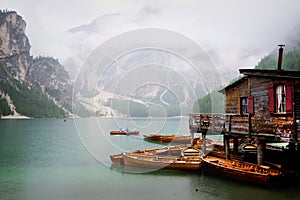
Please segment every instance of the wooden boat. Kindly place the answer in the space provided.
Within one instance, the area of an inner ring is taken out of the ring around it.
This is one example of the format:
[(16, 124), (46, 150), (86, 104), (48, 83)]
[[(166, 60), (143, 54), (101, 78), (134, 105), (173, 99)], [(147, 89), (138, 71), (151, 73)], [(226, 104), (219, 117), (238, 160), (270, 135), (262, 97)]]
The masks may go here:
[(124, 153), (123, 156), (124, 165), (127, 166), (140, 167), (144, 168), (157, 169), (162, 169), (183, 170), (187, 170), (192, 171), (199, 170), (200, 168), (201, 159), (200, 156), (186, 157), (167, 156), (151, 155), (140, 155), (128, 153)]
[(202, 155), (202, 151), (200, 151), (200, 149), (192, 147), (188, 147), (184, 149), (181, 151), (181, 156), (184, 157), (200, 157)]
[(120, 165), (124, 165), (123, 159), (123, 155), (121, 154), (113, 154), (115, 155), (110, 155), (110, 158), (113, 164), (119, 166)]
[[(222, 159), (226, 159), (226, 155), (225, 151), (221, 151), (214, 150), (210, 151), (209, 151), (208, 155), (215, 157), (222, 158)], [(230, 157), (230, 159), (243, 161), (244, 157), (242, 155), (232, 154), (231, 152)]]
[(173, 143), (177, 143), (186, 144), (191, 143), (191, 136), (189, 135), (173, 135), (175, 134), (170, 135), (152, 134), (145, 134), (143, 139), (156, 141), (164, 143), (168, 143), (172, 142)]
[(244, 152), (257, 152), (257, 145), (252, 144), (248, 143), (243, 143), (245, 144), (241, 144), (239, 147), (239, 151), (243, 153)]
[[(126, 153), (137, 155), (150, 155), (169, 156), (174, 156), (179, 157), (183, 149), (184, 149), (188, 146), (183, 145), (179, 145), (181, 146), (171, 146), (160, 148), (151, 149), (147, 150), (136, 150), (128, 152)], [(124, 165), (123, 156), (122, 152), (121, 154), (118, 154), (110, 155), (110, 158), (113, 164), (116, 165)]]
[(268, 185), (268, 186), (281, 180), (282, 175), (281, 171), (277, 170), (271, 169), (269, 167), (240, 161), (236, 160), (228, 160), (216, 157), (211, 156), (207, 155), (209, 156), (202, 157), (202, 165), (205, 170), (215, 172), (231, 178), (249, 182), (261, 184)]
[(110, 130), (110, 135), (137, 135), (141, 132), (137, 131), (131, 131), (117, 130), (112, 130), (111, 132)]
[[(207, 148), (207, 151), (209, 156), (217, 157), (219, 158), (226, 159), (226, 152), (224, 151), (224, 147), (217, 144), (211, 144), (213, 145), (209, 145), (211, 146)], [(241, 162), (244, 158), (244, 156), (242, 155), (231, 152), (230, 155), (230, 159), (237, 160), (241, 160)]]
[(180, 156), (182, 150), (188, 147), (187, 145), (178, 145), (174, 146), (168, 146), (160, 148), (151, 149), (141, 150), (137, 150), (129, 151), (129, 153), (136, 154), (144, 154), (161, 155), (169, 155)]

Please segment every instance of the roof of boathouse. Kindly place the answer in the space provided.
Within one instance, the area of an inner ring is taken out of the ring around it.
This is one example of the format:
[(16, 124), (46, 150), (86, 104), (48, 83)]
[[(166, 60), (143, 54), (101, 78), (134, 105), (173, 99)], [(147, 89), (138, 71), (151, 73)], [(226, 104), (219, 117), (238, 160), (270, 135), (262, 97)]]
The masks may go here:
[(289, 79), (300, 79), (300, 71), (282, 70), (278, 70), (260, 69), (239, 69), (240, 74), (241, 74), (245, 75), (240, 77), (240, 78), (226, 86), (220, 90), (218, 91), (224, 94), (225, 92), (226, 91), (232, 88), (233, 88), (237, 85), (238, 85), (248, 78), (250, 76), (257, 76), (261, 77), (272, 78), (276, 79), (276, 78), (280, 79), (284, 78)]
[(240, 69), (240, 74), (243, 74), (249, 76), (257, 76), (264, 77), (281, 78), (298, 79), (300, 78), (300, 71), (282, 70), (276, 70), (258, 69)]

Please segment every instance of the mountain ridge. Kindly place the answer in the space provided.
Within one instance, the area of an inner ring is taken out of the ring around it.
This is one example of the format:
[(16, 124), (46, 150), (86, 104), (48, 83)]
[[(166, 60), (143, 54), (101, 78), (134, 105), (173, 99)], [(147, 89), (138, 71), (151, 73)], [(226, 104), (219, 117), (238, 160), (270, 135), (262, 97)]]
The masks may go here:
[[(80, 116), (84, 117), (95, 116), (124, 116), (124, 114), (110, 107), (107, 97), (102, 97), (97, 99), (96, 104), (94, 99), (83, 98), (79, 95), (73, 94), (73, 83), (63, 65), (56, 59), (50, 56), (45, 57), (41, 56), (33, 57), (30, 53), (31, 46), (28, 38), (25, 33), (26, 23), (21, 16), (14, 11), (0, 10), (0, 91), (1, 107), (0, 117), (12, 114), (14, 115), (9, 117), (19, 117), (21, 114), (29, 117), (65, 117)], [(126, 97), (110, 94), (109, 96), (119, 99), (126, 99)], [(10, 112), (5, 111), (9, 106)], [(106, 91), (105, 95), (109, 94)]]
[[(20, 114), (30, 117), (65, 117), (71, 114), (71, 103), (70, 98), (66, 98), (55, 96), (48, 92), (57, 88), (59, 93), (63, 93), (64, 97), (71, 96), (72, 88), (69, 83), (69, 79), (67, 73), (59, 63), (57, 59), (55, 63), (53, 58), (45, 57), (34, 57), (30, 55), (30, 50), (31, 46), (28, 38), (25, 33), (26, 23), (24, 19), (14, 11), (2, 10), (0, 12), (0, 58), (0, 90), (2, 94), (1, 98), (10, 103), (10, 105), (14, 111), (14, 115)], [(56, 71), (49, 71), (52, 68), (60, 69), (59, 73)], [(45, 66), (48, 64), (48, 74)], [(64, 74), (57, 79), (58, 74)], [(51, 76), (54, 81), (48, 81)], [(41, 63), (42, 59), (47, 62)]]

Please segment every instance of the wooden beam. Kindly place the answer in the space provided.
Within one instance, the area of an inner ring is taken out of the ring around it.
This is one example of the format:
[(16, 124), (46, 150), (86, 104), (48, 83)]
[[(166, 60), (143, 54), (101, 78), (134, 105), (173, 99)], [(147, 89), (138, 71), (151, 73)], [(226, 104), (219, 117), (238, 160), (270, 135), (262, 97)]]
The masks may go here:
[(230, 146), (229, 137), (224, 135), (225, 147), (226, 159), (230, 160)]
[(234, 152), (238, 152), (238, 137), (234, 137)]
[(231, 130), (231, 125), (232, 119), (232, 115), (229, 115), (229, 122), (228, 131), (230, 134)]
[(264, 161), (265, 144), (265, 142), (263, 140), (257, 139), (256, 138), (257, 148), (257, 161), (258, 165), (263, 165)]
[(202, 151), (205, 155), (206, 153), (206, 133), (202, 132)]
[(191, 146), (193, 146), (194, 138), (194, 131), (192, 130), (190, 130), (191, 136)]

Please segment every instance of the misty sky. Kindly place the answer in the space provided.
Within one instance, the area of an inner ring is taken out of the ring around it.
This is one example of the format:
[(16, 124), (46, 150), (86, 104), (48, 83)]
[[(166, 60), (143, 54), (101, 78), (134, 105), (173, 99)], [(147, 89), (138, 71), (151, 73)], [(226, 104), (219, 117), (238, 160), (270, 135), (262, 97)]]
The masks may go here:
[[(300, 24), (300, 1), (296, 0), (225, 0), (221, 1), (215, 0), (154, 0), (150, 1), (142, 0), (111, 0), (107, 1), (101, 0), (16, 0), (0, 0), (1, 9), (16, 10), (27, 22), (26, 32), (32, 45), (31, 54), (35, 55), (52, 56), (58, 58), (63, 64), (68, 62), (73, 56), (73, 63), (79, 63), (86, 58), (91, 51), (105, 41), (118, 34), (140, 28), (150, 27), (171, 30), (184, 35), (197, 43), (204, 48), (219, 67), (230, 69), (251, 68), (266, 54), (277, 48), (277, 45), (283, 43), (289, 45), (291, 41), (298, 39)], [(70, 32), (71, 29), (82, 30), (82, 26), (84, 31)]]

